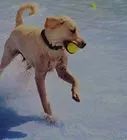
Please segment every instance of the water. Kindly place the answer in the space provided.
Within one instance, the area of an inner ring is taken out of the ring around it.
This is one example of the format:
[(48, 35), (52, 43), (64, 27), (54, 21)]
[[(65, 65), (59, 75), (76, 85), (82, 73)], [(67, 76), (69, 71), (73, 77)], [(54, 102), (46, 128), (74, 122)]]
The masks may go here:
[[(0, 138), (5, 140), (8, 139), (38, 140), (42, 139), (47, 140), (53, 139), (82, 140), (127, 140), (127, 78), (127, 33), (127, 0), (94, 0), (97, 6), (96, 11), (89, 6), (93, 1), (91, 0), (45, 0), (41, 1), (37, 0), (33, 2), (36, 2), (40, 4), (40, 10), (38, 15), (30, 17), (28, 17), (26, 13), (24, 18), (26, 24), (31, 24), (43, 27), (44, 22), (46, 17), (50, 15), (67, 15), (72, 17), (77, 23), (80, 28), (81, 33), (87, 43), (86, 49), (69, 58), (69, 67), (74, 74), (80, 79), (81, 95), (81, 103), (79, 104), (72, 101), (69, 91), (70, 90), (69, 86), (57, 78), (56, 74), (50, 73), (47, 80), (48, 95), (52, 105), (53, 110), (58, 119), (58, 126), (49, 126), (44, 121), (40, 121), (43, 113), (34, 81), (33, 69), (29, 72), (25, 72), (24, 64), (21, 63), (21, 58), (17, 57), (5, 71), (0, 82)], [(8, 1), (2, 1), (0, 5), (0, 43), (1, 41), (0, 50), (0, 56), (2, 56), (3, 48), (5, 41), (9, 35), (10, 31), (14, 28), (15, 21), (14, 21), (16, 12), (20, 4), (27, 1), (23, 0), (19, 1), (15, 0), (10, 0)]]

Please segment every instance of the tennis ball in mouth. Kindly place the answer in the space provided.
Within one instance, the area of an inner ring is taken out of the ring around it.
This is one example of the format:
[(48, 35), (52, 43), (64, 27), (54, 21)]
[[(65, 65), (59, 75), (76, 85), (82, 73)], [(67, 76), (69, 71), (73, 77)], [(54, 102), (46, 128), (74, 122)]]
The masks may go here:
[(79, 48), (75, 43), (69, 42), (71, 43), (68, 43), (67, 47), (67, 51), (71, 54), (72, 54), (76, 53), (79, 49)]

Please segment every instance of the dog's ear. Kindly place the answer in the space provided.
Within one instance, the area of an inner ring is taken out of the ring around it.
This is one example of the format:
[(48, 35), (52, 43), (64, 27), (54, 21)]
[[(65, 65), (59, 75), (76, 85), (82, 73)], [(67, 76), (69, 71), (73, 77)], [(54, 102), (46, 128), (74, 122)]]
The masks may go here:
[(64, 20), (62, 18), (56, 17), (47, 17), (45, 23), (45, 28), (53, 29), (57, 27), (58, 27), (64, 23)]

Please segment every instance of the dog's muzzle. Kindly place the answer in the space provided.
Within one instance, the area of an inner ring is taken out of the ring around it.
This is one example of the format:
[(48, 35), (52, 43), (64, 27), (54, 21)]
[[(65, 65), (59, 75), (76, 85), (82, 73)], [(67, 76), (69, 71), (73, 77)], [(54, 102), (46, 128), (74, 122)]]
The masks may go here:
[(86, 44), (84, 41), (80, 41), (82, 42), (78, 44), (80, 44), (79, 47), (79, 48), (83, 48), (87, 45)]

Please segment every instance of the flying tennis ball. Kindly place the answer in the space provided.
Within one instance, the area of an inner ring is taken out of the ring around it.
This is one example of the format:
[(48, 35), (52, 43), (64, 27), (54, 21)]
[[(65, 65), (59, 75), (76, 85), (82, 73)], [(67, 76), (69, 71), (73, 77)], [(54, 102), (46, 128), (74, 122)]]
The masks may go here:
[(96, 10), (97, 7), (95, 2), (94, 2), (90, 4), (90, 7), (95, 10)]
[(68, 43), (67, 47), (67, 51), (71, 54), (72, 54), (76, 53), (79, 49), (79, 48), (76, 44), (71, 42), (72, 43)]

